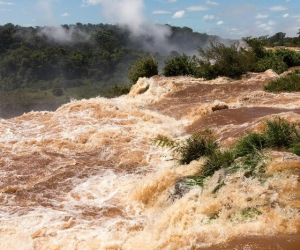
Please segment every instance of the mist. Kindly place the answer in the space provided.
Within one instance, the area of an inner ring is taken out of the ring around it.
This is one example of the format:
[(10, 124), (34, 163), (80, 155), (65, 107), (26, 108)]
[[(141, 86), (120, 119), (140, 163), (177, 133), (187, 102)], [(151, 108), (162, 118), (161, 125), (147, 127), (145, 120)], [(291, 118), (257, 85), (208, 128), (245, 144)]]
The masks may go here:
[(73, 26), (63, 27), (58, 23), (53, 10), (53, 4), (58, 0), (39, 0), (37, 3), (37, 8), (42, 15), (44, 20), (47, 23), (48, 27), (39, 28), (38, 35), (47, 37), (49, 42), (68, 43), (75, 43), (88, 41), (90, 39), (89, 35), (88, 35), (81, 30)]
[(38, 35), (41, 36), (45, 36), (48, 40), (50, 42), (55, 42), (63, 44), (68, 43), (68, 44), (73, 43), (75, 43), (86, 42), (90, 40), (90, 36), (81, 30), (74, 26), (66, 26), (68, 27), (60, 26), (52, 26), (48, 27), (40, 27), (38, 31)]
[(168, 40), (172, 33), (169, 26), (161, 25), (156, 24), (146, 19), (144, 15), (144, 0), (119, 0), (115, 1), (107, 0), (83, 0), (83, 6), (95, 5), (99, 4), (102, 6), (102, 10), (101, 14), (106, 18), (107, 22), (115, 24), (128, 28), (131, 32), (131, 40), (138, 42), (143, 46), (145, 50), (153, 53), (157, 52), (163, 54), (167, 54), (174, 50), (178, 50), (180, 48), (178, 46), (170, 44)]

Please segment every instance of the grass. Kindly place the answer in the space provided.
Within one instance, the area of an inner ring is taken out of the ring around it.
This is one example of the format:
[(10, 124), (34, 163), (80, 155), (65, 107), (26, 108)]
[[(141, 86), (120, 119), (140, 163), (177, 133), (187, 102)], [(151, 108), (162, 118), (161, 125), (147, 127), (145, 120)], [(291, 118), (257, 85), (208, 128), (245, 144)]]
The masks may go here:
[(163, 147), (167, 147), (171, 149), (174, 153), (175, 158), (179, 164), (185, 165), (190, 163), (191, 161), (196, 160), (203, 156), (208, 156), (214, 154), (215, 150), (218, 148), (218, 144), (214, 140), (210, 131), (206, 130), (199, 133), (194, 134), (190, 137), (181, 142), (175, 141), (163, 136), (159, 136), (153, 140), (153, 144)]
[(289, 123), (285, 120), (279, 117), (278, 117), (272, 121), (267, 121), (266, 123), (267, 127), (264, 133), (264, 134), (267, 139), (267, 143), (268, 147), (287, 147), (291, 145), (291, 144), (296, 138), (297, 131), (295, 125)]
[(265, 146), (266, 142), (266, 139), (263, 134), (254, 133), (250, 133), (245, 136), (241, 138), (238, 140), (234, 149), (235, 153), (237, 157), (241, 157), (250, 154), (254, 154), (258, 151), (262, 150)]
[(283, 77), (277, 79), (268, 83), (264, 86), (264, 90), (269, 92), (273, 92), (277, 93), (282, 92), (299, 92), (300, 90), (300, 73), (299, 71), (295, 71), (293, 74)]
[[(254, 175), (260, 176), (264, 173), (265, 161), (265, 156), (262, 150), (269, 148), (277, 148), (286, 150), (298, 155), (300, 155), (300, 123), (290, 123), (281, 117), (277, 117), (272, 120), (265, 121), (266, 127), (264, 131), (260, 133), (255, 133), (251, 132), (239, 139), (233, 147), (225, 150), (221, 150), (218, 144), (212, 136), (211, 132), (196, 133), (182, 142), (175, 141), (163, 136), (157, 137), (153, 142), (154, 144), (172, 149), (180, 157), (176, 160), (181, 164), (188, 164), (193, 160), (197, 160), (201, 157), (206, 157), (206, 160), (202, 168), (200, 173), (194, 176), (189, 176), (185, 183), (190, 186), (198, 185), (203, 186), (205, 180), (213, 175), (217, 171), (221, 169), (227, 169), (231, 172), (241, 169), (246, 171), (244, 177), (250, 177)], [(224, 184), (224, 182), (220, 182), (212, 193), (216, 193)]]

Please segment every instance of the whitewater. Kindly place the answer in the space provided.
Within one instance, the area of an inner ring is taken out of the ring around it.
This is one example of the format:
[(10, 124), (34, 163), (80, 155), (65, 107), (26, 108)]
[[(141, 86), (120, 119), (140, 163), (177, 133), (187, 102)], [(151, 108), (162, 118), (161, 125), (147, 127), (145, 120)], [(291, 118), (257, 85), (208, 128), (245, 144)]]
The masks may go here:
[[(224, 177), (221, 170), (205, 181), (204, 187), (196, 186), (177, 192), (183, 178), (197, 174), (201, 169), (202, 159), (183, 166), (176, 163), (170, 150), (153, 145), (153, 139), (162, 134), (176, 140), (181, 140), (197, 132), (208, 128), (212, 130), (218, 141), (224, 147), (232, 145), (238, 137), (250, 131), (260, 131), (265, 120), (279, 115), (292, 122), (300, 121), (300, 93), (271, 94), (263, 91), (263, 84), (280, 76), (270, 70), (263, 73), (250, 73), (237, 80), (222, 77), (209, 81), (187, 77), (164, 77), (140, 78), (128, 95), (110, 99), (100, 97), (87, 100), (73, 100), (54, 111), (30, 112), (16, 118), (0, 121), (0, 250), (35, 250), (150, 249), (300, 249), (300, 228), (300, 157), (290, 153), (269, 149), (266, 170), (269, 177), (263, 180), (255, 177), (246, 177), (244, 169)], [(246, 218), (241, 216), (241, 211), (248, 208), (259, 208), (260, 214)], [(222, 176), (225, 184), (214, 193)]]

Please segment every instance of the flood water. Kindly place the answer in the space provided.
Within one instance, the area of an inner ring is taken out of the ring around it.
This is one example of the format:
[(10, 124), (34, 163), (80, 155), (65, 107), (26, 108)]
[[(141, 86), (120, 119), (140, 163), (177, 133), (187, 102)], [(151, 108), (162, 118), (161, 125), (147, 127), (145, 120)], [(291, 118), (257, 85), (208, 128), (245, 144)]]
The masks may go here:
[[(253, 129), (259, 129), (264, 120), (279, 115), (291, 121), (300, 121), (299, 107), (300, 94), (267, 94), (261, 89), (264, 83), (277, 77), (273, 72), (252, 75), (237, 82), (223, 78), (207, 81), (186, 77), (141, 79), (128, 95), (113, 99), (98, 98), (69, 102), (53, 112), (42, 111), (28, 113), (16, 118), (0, 121), (0, 250), (79, 249), (236, 249), (298, 249), (300, 226), (300, 183), (299, 178), (300, 160), (297, 156), (280, 152), (270, 152), (270, 163), (267, 167), (268, 177), (264, 180), (254, 177), (249, 179), (241, 170), (225, 177), (223, 187), (214, 192), (222, 173), (218, 172), (205, 182), (204, 188), (196, 186), (185, 191), (183, 195), (176, 195), (176, 183), (186, 177), (198, 173), (202, 162), (193, 162), (188, 165), (181, 166), (172, 161), (172, 152), (151, 144), (156, 135), (164, 135), (174, 139), (182, 139), (201, 129), (210, 128), (223, 146), (234, 142), (237, 137)], [(243, 216), (242, 211), (256, 208), (259, 213), (249, 216)], [(219, 104), (226, 104), (227, 108), (213, 112), (212, 108)]]

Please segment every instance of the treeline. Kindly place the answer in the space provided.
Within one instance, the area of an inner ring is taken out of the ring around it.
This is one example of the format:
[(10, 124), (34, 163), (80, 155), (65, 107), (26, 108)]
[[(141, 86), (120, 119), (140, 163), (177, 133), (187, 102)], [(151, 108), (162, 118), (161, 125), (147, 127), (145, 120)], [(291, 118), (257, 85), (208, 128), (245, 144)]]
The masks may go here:
[[(300, 29), (298, 33), (299, 36), (297, 37), (286, 37), (286, 33), (281, 32), (277, 32), (277, 33), (271, 36), (262, 36), (257, 38), (262, 44), (264, 46), (274, 47), (276, 46), (295, 47), (300, 47)], [(251, 37), (247, 37), (246, 39), (251, 39)]]
[(289, 49), (283, 48), (272, 50), (266, 49), (260, 38), (254, 38), (248, 37), (242, 39), (248, 46), (243, 46), (239, 43), (233, 43), (229, 45), (221, 44), (223, 43), (212, 42), (206, 48), (198, 47), (198, 56), (188, 56), (184, 54), (182, 55), (176, 56), (166, 61), (162, 73), (166, 76), (172, 76), (187, 75), (209, 79), (213, 79), (219, 76), (225, 76), (233, 78), (238, 78), (243, 74), (249, 72), (262, 72), (268, 69), (273, 69), (276, 73), (280, 74), (287, 70), (289, 67), (300, 66), (300, 53)]
[[(132, 62), (144, 57), (151, 52), (157, 60), (165, 61), (165, 59), (186, 51), (186, 52), (194, 50), (196, 46), (208, 44), (208, 40), (221, 38), (198, 33), (187, 27), (180, 28), (167, 25), (165, 28), (169, 29), (170, 33), (166, 40), (172, 48), (178, 48), (178, 51), (167, 51), (163, 54), (156, 53), (155, 49), (160, 49), (151, 44), (155, 34), (133, 37), (129, 29), (115, 25), (103, 24), (94, 25), (90, 24), (63, 25), (59, 27), (26, 27), (16, 26), (10, 23), (0, 27), (0, 90), (8, 91), (23, 88), (38, 88), (42, 90), (52, 89), (77, 87), (83, 85), (95, 84), (104, 88), (128, 82), (127, 75), (127, 68)], [(146, 41), (148, 48), (143, 47)], [(56, 91), (57, 95), (62, 92)]]

